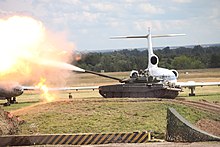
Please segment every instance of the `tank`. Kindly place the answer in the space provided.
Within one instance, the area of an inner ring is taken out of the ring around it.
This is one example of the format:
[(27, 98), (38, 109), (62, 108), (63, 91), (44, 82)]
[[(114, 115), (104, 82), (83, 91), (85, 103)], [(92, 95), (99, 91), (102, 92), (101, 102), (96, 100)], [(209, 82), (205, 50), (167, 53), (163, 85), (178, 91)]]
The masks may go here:
[(148, 76), (148, 74), (144, 73), (131, 72), (130, 78), (126, 79), (122, 79), (115, 77), (110, 76), (92, 71), (87, 71), (85, 72), (89, 73), (119, 81), (121, 83), (111, 85), (99, 86), (99, 93), (105, 98), (162, 98), (173, 99), (178, 96), (178, 95), (181, 90), (181, 88), (157, 78), (156, 77)]

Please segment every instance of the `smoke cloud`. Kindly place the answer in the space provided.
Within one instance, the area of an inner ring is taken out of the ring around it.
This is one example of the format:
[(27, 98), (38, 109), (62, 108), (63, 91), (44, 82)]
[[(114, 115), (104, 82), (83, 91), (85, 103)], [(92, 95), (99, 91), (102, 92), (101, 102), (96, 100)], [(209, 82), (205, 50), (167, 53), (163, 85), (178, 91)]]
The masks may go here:
[(65, 80), (68, 76), (70, 71), (66, 70), (62, 68), (64, 64), (69, 63), (73, 61), (72, 55), (75, 48), (75, 44), (66, 39), (67, 34), (62, 32), (53, 32), (44, 27), (43, 23), (30, 17), (22, 16), (15, 16), (5, 19), (0, 19), (0, 79), (8, 81), (16, 81), (22, 84), (31, 85), (35, 84), (39, 82), (41, 78), (45, 78), (50, 87), (50, 85), (55, 86), (65, 85)]

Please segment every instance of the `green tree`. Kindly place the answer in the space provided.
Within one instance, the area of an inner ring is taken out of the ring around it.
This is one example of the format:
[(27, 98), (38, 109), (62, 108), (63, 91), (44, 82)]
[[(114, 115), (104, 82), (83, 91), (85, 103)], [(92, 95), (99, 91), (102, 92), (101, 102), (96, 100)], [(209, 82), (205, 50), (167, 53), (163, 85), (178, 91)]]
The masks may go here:
[(220, 66), (220, 54), (213, 54), (212, 56), (211, 54), (209, 65), (210, 68), (219, 68)]
[(184, 55), (177, 57), (175, 57), (172, 63), (172, 66), (177, 69), (189, 69), (200, 68), (204, 68), (204, 66), (201, 62), (201, 61), (195, 59), (190, 57), (188, 57)]
[[(166, 47), (161, 50), (154, 50), (155, 54), (158, 56), (160, 61), (159, 64), (160, 67), (179, 69), (205, 68), (209, 67), (210, 68), (215, 68), (220, 67), (220, 46), (203, 47), (199, 45), (192, 48), (190, 47), (180, 47), (176, 49), (171, 49), (170, 47)], [(133, 69), (140, 70), (138, 69), (143, 69), (147, 68), (148, 60), (148, 53), (147, 49), (141, 50), (136, 49), (132, 50), (126, 49), (122, 50), (110, 52), (100, 53), (95, 52), (91, 53), (83, 54), (81, 60), (76, 62), (76, 66), (89, 70), (100, 71), (100, 70), (111, 71), (129, 71)], [(75, 64), (75, 62), (72, 63)]]

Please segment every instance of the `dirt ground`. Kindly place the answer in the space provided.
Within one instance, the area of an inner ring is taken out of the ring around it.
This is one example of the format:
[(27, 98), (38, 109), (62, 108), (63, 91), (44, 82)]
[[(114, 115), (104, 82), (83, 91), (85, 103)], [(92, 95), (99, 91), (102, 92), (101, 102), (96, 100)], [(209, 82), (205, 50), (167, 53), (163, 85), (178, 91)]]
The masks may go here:
[(199, 120), (196, 124), (196, 126), (202, 130), (207, 132), (216, 136), (220, 136), (220, 121), (209, 120), (207, 119), (203, 119)]
[(3, 110), (4, 109), (0, 108), (0, 135), (13, 135), (18, 133), (19, 129), (19, 124), (23, 123), (22, 122), (22, 120), (21, 120), (15, 116), (8, 112)]

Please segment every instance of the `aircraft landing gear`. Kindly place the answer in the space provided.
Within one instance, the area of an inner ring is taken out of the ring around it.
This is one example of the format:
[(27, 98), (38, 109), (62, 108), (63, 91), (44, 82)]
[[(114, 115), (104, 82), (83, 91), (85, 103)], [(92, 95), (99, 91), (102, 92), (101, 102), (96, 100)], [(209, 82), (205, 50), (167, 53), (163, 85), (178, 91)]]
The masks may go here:
[(4, 106), (10, 106), (11, 102), (10, 104), (11, 100), (11, 98), (7, 98), (6, 97), (7, 101), (8, 102), (4, 103)]
[(72, 99), (73, 98), (71, 93), (69, 93), (69, 99)]
[(189, 87), (189, 88), (191, 92), (190, 91), (189, 96), (195, 96), (195, 87)]
[(7, 101), (5, 104), (4, 102), (4, 106), (10, 106), (12, 104), (17, 104), (16, 97), (12, 97), (11, 98), (7, 98), (6, 97)]
[(16, 101), (16, 97), (12, 97), (10, 100), (10, 103), (13, 104), (17, 104), (19, 102)]

